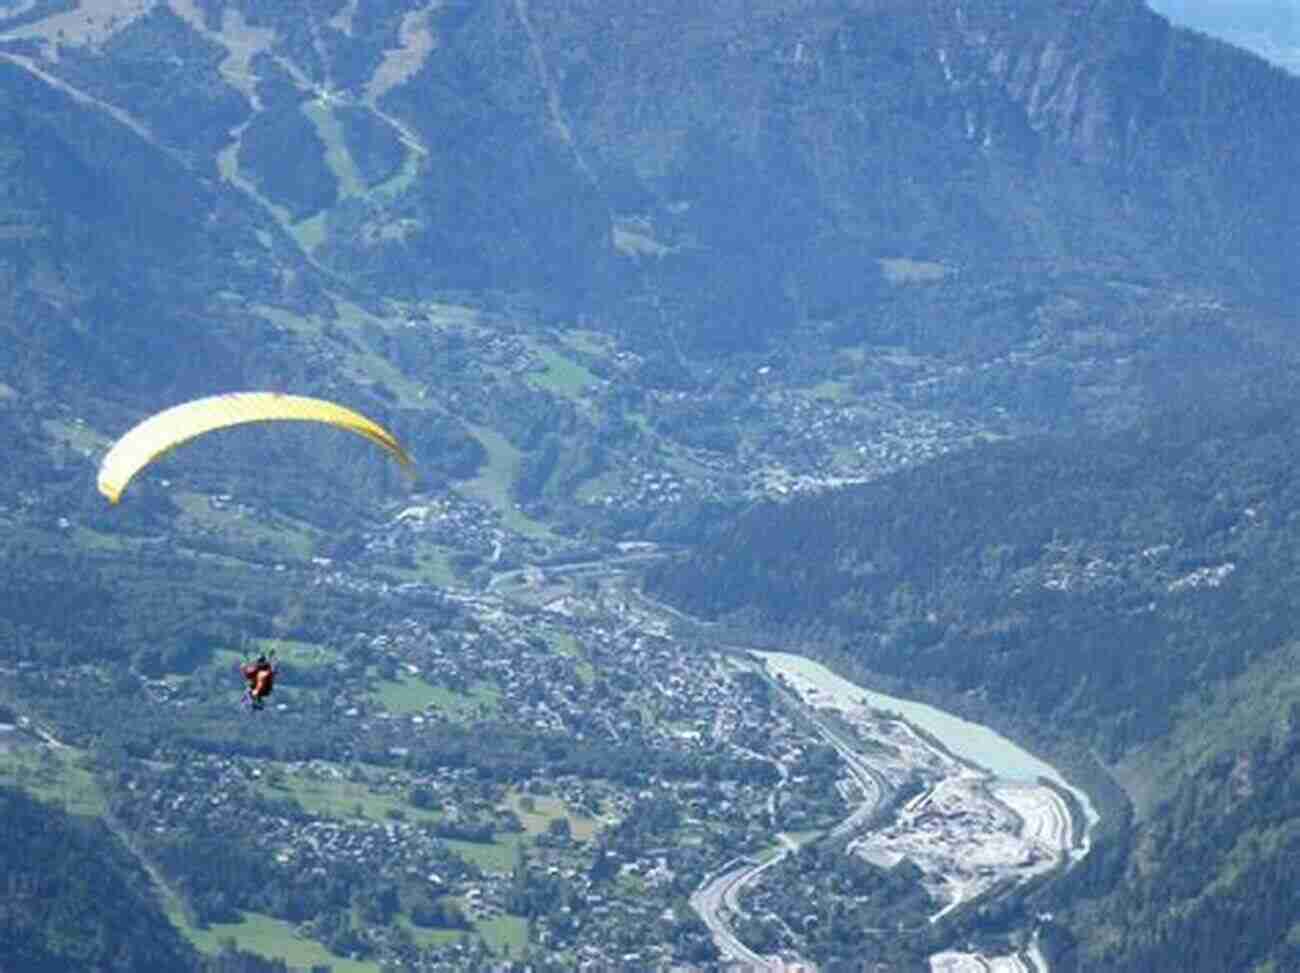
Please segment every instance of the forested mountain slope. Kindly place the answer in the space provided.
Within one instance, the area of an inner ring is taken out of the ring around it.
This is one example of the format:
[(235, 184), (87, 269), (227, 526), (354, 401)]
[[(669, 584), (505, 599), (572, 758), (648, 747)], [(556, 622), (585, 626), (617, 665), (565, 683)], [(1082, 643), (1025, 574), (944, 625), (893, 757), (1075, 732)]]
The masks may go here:
[(147, 876), (101, 825), (86, 823), (38, 802), (11, 788), (0, 786), (0, 859), (5, 877), (5, 892), (0, 903), (0, 969), (8, 973), (59, 973), (71, 969), (125, 971), (164, 969), (178, 973), (200, 970), (199, 958), (163, 915)]
[(13, 787), (0, 785), (0, 863), (3, 867), (5, 894), (0, 900), (0, 970), (4, 973), (64, 973), (71, 969), (110, 973), (133, 973), (146, 970), (173, 973), (290, 973), (290, 967), (282, 961), (268, 961), (228, 945), (215, 956), (201, 957), (168, 920), (159, 902), (156, 887), (139, 863), (102, 823), (69, 814), (55, 805), (39, 802)]
[(1091, 741), (1112, 759), (1168, 731), (1174, 706), (1204, 686), (1234, 675), (1292, 637), (1296, 593), (1296, 464), (1290, 430), (1297, 403), (1288, 393), (1262, 391), (1256, 396), (1156, 417), (1123, 434), (1066, 441), (1048, 438), (996, 445), (938, 460), (873, 483), (752, 509), (720, 539), (649, 576), (650, 591), (700, 615), (755, 623), (844, 651), (870, 670), (995, 701), (1036, 722)]
[(1292, 970), (1300, 966), (1300, 948), (1295, 931), (1300, 910), (1292, 866), (1300, 847), (1300, 747), (1297, 742), (1297, 647), (1294, 641), (1240, 681), (1251, 686), (1229, 706), (1220, 705), (1221, 687), (1206, 687), (1204, 696), (1212, 705), (1189, 707), (1180, 736), (1197, 736), (1199, 746), (1167, 753), (1140, 769), (1161, 768), (1172, 779), (1168, 798), (1155, 806), (1132, 832), (1129, 858), (1110, 894), (1095, 894), (1107, 881), (1099, 872), (1074, 884), (1068, 878), (1060, 894), (1078, 893), (1060, 924), (1053, 925), (1054, 953), (1062, 970), (1125, 973), (1152, 971)]
[[(50, 487), (76, 477), (84, 485), (84, 457), (147, 412), (189, 397), (244, 388), (294, 389), (341, 397), (390, 423), (426, 455), (425, 472), (436, 476), (469, 439), (428, 404), (400, 398), (376, 376), (329, 366), (335, 347), (357, 348), (336, 326), (343, 313), (366, 318), (354, 289), (311, 263), (285, 229), (232, 185), (196, 170), (176, 151), (4, 57), (0, 59), (0, 280), (0, 423), (11, 432), (0, 445), (5, 480), (16, 489), (43, 484), (42, 502), (56, 499)], [(309, 517), (332, 523), (346, 488), (390, 473), (363, 447), (308, 434), (249, 438), (245, 447), (262, 458), (286, 454), (294, 459), (281, 468), (297, 471), (294, 506)], [(199, 447), (192, 455), (197, 467), (219, 481), (230, 457), (223, 450)], [(137, 528), (170, 508), (163, 503), (121, 518)], [(91, 501), (84, 487), (57, 496), (68, 511)], [(259, 488), (284, 494), (285, 479)], [(327, 505), (318, 499), (328, 489), (335, 497)]]
[(244, 379), (249, 357), (229, 309), (216, 309), (220, 290), (245, 294), (249, 299), (280, 300), (288, 296), (278, 279), (280, 272), (303, 268), (302, 259), (258, 212), (245, 210), (227, 186), (200, 178), (136, 132), (35, 77), (7, 59), (0, 59), (0, 161), (4, 190), (0, 200), (0, 261), (7, 283), (0, 300), (5, 379), (22, 392), (53, 393), (75, 403), (113, 398), (157, 402), (184, 389), (219, 388)]
[(649, 345), (669, 322), (688, 346), (751, 349), (801, 317), (850, 321), (869, 336), (882, 259), (909, 258), (1001, 275), (1032, 266), (1114, 280), (1226, 290), (1265, 302), (1287, 292), (1295, 251), (1285, 244), (1300, 215), (1295, 181), (1300, 80), (1242, 51), (1171, 26), (1137, 0), (871, 3), (830, 0), (726, 4), (497, 0), (465, 5), (388, 0), (355, 8), (341, 0), (319, 0), (282, 9), (237, 0), (133, 7), (107, 22), (78, 11), (0, 20), (17, 64), (113, 109), (205, 179), (218, 174), (261, 201), (324, 266), (375, 291), (412, 298), (453, 290), (527, 293), (554, 313), (577, 314)]

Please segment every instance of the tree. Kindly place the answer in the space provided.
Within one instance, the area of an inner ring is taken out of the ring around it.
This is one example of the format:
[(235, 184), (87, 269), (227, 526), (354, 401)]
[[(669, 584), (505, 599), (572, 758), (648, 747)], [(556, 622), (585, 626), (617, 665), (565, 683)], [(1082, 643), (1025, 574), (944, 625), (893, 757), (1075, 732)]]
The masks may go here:
[(567, 816), (561, 816), (550, 821), (547, 826), (546, 835), (548, 840), (562, 847), (568, 846), (572, 840), (571, 826)]

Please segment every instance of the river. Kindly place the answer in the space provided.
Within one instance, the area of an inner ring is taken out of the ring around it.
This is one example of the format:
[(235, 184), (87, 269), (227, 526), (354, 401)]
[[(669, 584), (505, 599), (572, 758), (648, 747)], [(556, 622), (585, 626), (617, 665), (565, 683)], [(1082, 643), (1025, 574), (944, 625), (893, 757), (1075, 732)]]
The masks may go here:
[(924, 703), (892, 696), (856, 685), (813, 660), (789, 653), (773, 652), (751, 652), (763, 660), (772, 674), (784, 674), (789, 679), (813, 687), (837, 706), (863, 705), (900, 714), (906, 720), (935, 738), (956, 757), (982, 768), (999, 780), (1022, 782), (1044, 778), (1070, 792), (1081, 803), (1090, 831), (1100, 819), (1086, 793), (1068, 783), (1056, 769), (1013, 742), (985, 726), (968, 721)]

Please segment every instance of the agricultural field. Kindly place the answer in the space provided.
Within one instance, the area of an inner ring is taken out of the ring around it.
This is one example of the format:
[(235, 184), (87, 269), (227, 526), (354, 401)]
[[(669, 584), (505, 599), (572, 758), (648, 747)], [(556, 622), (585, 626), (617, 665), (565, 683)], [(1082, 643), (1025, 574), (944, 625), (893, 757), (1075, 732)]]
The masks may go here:
[(103, 793), (92, 772), (85, 767), (86, 756), (83, 751), (67, 746), (37, 746), (20, 739), (7, 741), (6, 737), (17, 736), (11, 731), (0, 733), (0, 784), (20, 787), (37, 799), (53, 803), (72, 814), (96, 817), (105, 813), (107, 809)]
[(256, 913), (245, 913), (243, 920), (237, 923), (214, 923), (201, 930), (186, 923), (181, 926), (183, 932), (203, 953), (216, 954), (231, 942), (240, 949), (253, 952), (270, 959), (279, 959), (293, 967), (305, 969), (327, 965), (335, 973), (380, 973), (380, 963), (359, 961), (336, 956), (318, 942), (299, 936), (291, 923)]
[(544, 833), (554, 820), (567, 819), (573, 840), (584, 842), (590, 840), (600, 828), (602, 822), (589, 816), (575, 812), (560, 798), (552, 796), (523, 794), (519, 792), (510, 792), (505, 805), (517, 814), (524, 827), (525, 834), (532, 836)]
[(495, 712), (499, 701), (499, 691), (489, 683), (477, 683), (467, 692), (457, 692), (442, 686), (431, 685), (418, 677), (407, 675), (394, 680), (385, 680), (377, 684), (376, 698), (379, 705), (388, 712), (403, 715), (432, 711), (446, 716), (456, 722), (476, 718), (484, 711), (488, 716)]
[(455, 839), (447, 839), (446, 844), (458, 857), (488, 872), (509, 872), (518, 861), (520, 846), (526, 842), (527, 836), (517, 833), (498, 834), (492, 842), (474, 842)]
[(528, 921), (520, 917), (509, 915), (500, 915), (475, 923), (476, 930), (487, 944), (497, 950), (508, 950), (510, 956), (520, 956), (527, 946), (528, 936)]
[(327, 818), (386, 820), (398, 813), (414, 823), (436, 823), (442, 816), (436, 811), (418, 808), (409, 803), (404, 793), (376, 789), (364, 775), (330, 777), (322, 775), (319, 771), (287, 770), (280, 765), (270, 764), (258, 775), (259, 787), (268, 798), (292, 798), (310, 815)]
[(532, 375), (532, 380), (541, 387), (559, 396), (571, 399), (580, 399), (583, 390), (599, 381), (596, 376), (583, 366), (549, 347), (541, 346), (536, 349), (536, 353), (543, 363), (544, 369)]

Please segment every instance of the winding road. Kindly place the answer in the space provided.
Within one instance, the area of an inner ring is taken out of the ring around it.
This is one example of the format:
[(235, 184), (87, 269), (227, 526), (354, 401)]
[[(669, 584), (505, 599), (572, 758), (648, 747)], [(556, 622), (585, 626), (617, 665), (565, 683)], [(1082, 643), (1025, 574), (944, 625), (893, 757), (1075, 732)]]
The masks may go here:
[[(747, 969), (763, 971), (779, 971), (785, 968), (785, 961), (776, 956), (763, 956), (755, 952), (735, 935), (727, 915), (744, 915), (739, 899), (745, 888), (759, 881), (765, 871), (777, 865), (799, 847), (786, 834), (777, 833), (782, 849), (763, 862), (748, 860), (728, 864), (690, 897), (690, 904), (708, 928), (725, 959), (745, 964)], [(855, 750), (817, 718), (805, 713), (807, 719), (824, 741), (838, 753), (863, 796), (863, 801), (827, 835), (832, 839), (843, 838), (864, 827), (892, 789), (881, 775), (868, 765)], [(788, 779), (788, 771), (778, 760), (777, 765), (782, 780), (769, 796), (769, 812), (776, 827), (776, 794)], [(787, 704), (806, 710), (802, 703), (787, 691), (772, 683), (773, 687)], [(747, 755), (762, 757), (747, 750)]]
[(778, 958), (762, 956), (749, 948), (735, 935), (723, 914), (725, 909), (738, 908), (737, 898), (744, 886), (760, 877), (762, 872), (780, 862), (788, 852), (788, 848), (762, 864), (742, 860), (741, 864), (727, 868), (706, 883), (690, 897), (689, 903), (708, 928), (725, 959), (745, 964), (750, 970), (776, 971), (782, 969), (784, 963)]

